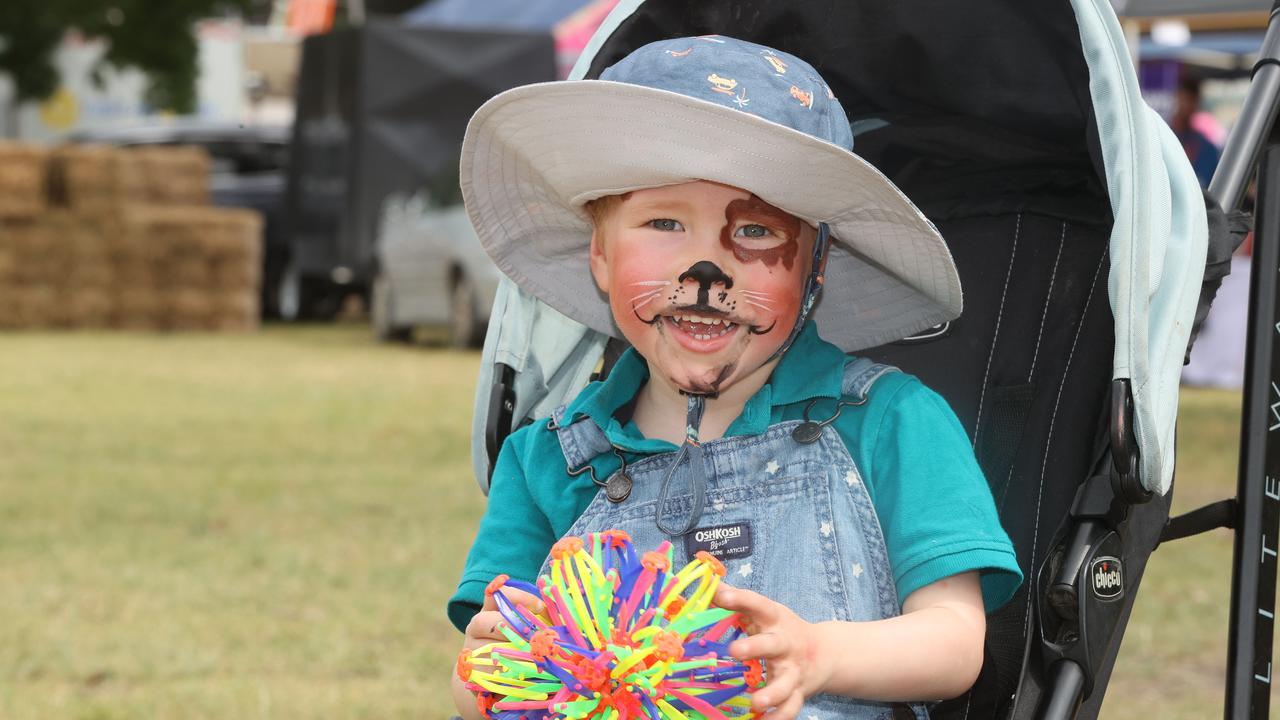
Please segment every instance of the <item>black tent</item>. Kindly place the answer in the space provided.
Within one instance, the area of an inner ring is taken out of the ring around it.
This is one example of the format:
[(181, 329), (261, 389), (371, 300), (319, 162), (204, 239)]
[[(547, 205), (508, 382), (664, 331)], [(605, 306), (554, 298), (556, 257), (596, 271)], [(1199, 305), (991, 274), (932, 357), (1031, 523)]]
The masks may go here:
[(281, 313), (287, 318), (332, 314), (343, 294), (365, 291), (375, 269), (374, 242), (381, 203), (389, 194), (429, 188), (433, 199), (441, 203), (458, 202), (457, 163), (462, 137), (471, 114), (489, 97), (511, 87), (555, 78), (555, 57), (552, 37), (547, 33), (472, 31), (407, 26), (389, 21), (376, 21), (309, 38), (304, 42), (286, 200), (291, 255), (279, 291)]

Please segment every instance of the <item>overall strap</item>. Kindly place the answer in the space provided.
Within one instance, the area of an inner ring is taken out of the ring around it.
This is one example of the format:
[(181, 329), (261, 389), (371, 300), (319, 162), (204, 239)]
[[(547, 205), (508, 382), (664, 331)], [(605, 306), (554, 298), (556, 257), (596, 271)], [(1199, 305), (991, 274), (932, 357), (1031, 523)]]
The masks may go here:
[(562, 405), (554, 410), (548, 428), (555, 431), (569, 468), (581, 468), (597, 456), (610, 451), (612, 446), (604, 432), (596, 423), (583, 415), (565, 419), (566, 406)]
[(844, 367), (842, 385), (842, 394), (858, 402), (862, 402), (866, 397), (872, 385), (881, 377), (889, 373), (900, 372), (897, 367), (874, 362), (865, 357), (849, 358)]

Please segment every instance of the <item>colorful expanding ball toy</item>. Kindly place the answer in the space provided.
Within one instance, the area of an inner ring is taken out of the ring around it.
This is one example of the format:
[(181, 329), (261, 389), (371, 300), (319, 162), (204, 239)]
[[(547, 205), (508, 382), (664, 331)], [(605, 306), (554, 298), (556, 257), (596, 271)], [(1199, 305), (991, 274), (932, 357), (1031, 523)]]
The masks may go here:
[[(763, 666), (757, 661), (739, 662), (728, 655), (728, 645), (744, 633), (736, 613), (709, 606), (725, 569), (721, 561), (702, 551), (683, 569), (673, 574), (671, 544), (665, 541), (657, 550), (638, 556), (627, 534), (608, 530), (582, 538), (566, 537), (552, 548), (551, 573), (540, 578), (537, 587), (499, 575), (488, 589), (505, 621), (499, 627), (508, 640), (461, 653), (456, 669), (485, 716), (497, 720), (539, 720), (555, 718), (610, 720), (722, 720), (754, 716), (748, 694), (764, 684)], [(540, 616), (508, 600), (498, 589), (505, 585), (542, 597), (546, 612)]]

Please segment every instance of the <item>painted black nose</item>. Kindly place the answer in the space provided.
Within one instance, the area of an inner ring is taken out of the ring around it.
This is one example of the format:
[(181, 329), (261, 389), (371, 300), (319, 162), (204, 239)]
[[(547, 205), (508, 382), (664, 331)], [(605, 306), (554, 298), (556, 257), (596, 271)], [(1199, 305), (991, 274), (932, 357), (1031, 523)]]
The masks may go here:
[(696, 263), (678, 277), (678, 281), (683, 283), (690, 279), (698, 283), (697, 303), (705, 305), (709, 304), (709, 289), (716, 284), (720, 284), (727, 290), (733, 288), (733, 280), (713, 262), (703, 260)]

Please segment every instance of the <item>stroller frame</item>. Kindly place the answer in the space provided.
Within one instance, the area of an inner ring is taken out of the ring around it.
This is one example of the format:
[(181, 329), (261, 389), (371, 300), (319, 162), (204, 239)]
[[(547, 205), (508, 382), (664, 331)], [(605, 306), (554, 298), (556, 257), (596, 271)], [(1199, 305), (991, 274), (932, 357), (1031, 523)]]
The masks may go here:
[(1273, 127), (1280, 105), (1280, 0), (1275, 1), (1243, 110), (1208, 189), (1209, 196), (1228, 212), (1238, 210), (1256, 168), (1258, 183), (1258, 207), (1251, 276), (1245, 378), (1243, 390), (1241, 441), (1236, 497), (1211, 504), (1169, 521), (1162, 542), (1222, 527), (1234, 529), (1233, 566), (1227, 673), (1224, 714), (1227, 719), (1269, 717), (1277, 574), (1277, 550), (1280, 546), (1280, 433), (1280, 348), (1275, 339), (1280, 330), (1280, 187), (1280, 136)]
[[(1280, 281), (1280, 134), (1272, 134), (1280, 98), (1280, 0), (1276, 0), (1246, 104), (1207, 194), (1224, 211), (1235, 212), (1256, 169), (1260, 185), (1252, 280), (1237, 495), (1164, 522), (1156, 531), (1160, 543), (1224, 527), (1235, 529), (1225, 718), (1266, 718), (1269, 714), (1277, 570), (1280, 556), (1280, 420)], [(1026, 663), (1038, 663), (1044, 678), (1030, 716), (1052, 720), (1075, 718), (1093, 691), (1097, 673), (1109, 673), (1105, 643), (1127, 620), (1127, 609), (1090, 600), (1091, 571), (1097, 560), (1118, 551), (1117, 526), (1133, 515), (1148, 523), (1167, 500), (1144, 490), (1137, 472), (1139, 453), (1133, 430), (1133, 392), (1126, 378), (1111, 381), (1109, 415), (1104, 421), (1110, 440), (1075, 495), (1055, 561), (1035, 567), (1027, 580), (1035, 589)], [(515, 397), (512, 368), (499, 362), (480, 398), (481, 436), (491, 459), (512, 427)], [(1218, 282), (1207, 277), (1201, 305), (1212, 299)], [(605, 351), (606, 368), (617, 351), (611, 344)]]

